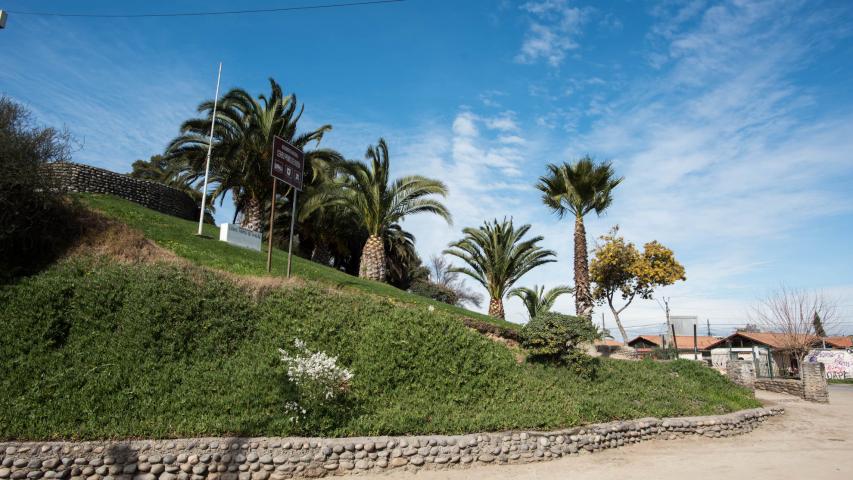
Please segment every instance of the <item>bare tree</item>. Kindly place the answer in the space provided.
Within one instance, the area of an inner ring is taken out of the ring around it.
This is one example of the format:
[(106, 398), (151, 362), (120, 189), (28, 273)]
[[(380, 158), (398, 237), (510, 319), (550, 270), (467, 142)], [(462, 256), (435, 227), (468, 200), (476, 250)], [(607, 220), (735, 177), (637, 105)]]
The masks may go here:
[(456, 295), (458, 299), (457, 303), (461, 306), (466, 303), (474, 306), (478, 308), (482, 305), (483, 296), (467, 287), (464, 281), (460, 278), (458, 273), (450, 270), (452, 266), (450, 262), (442, 255), (433, 255), (430, 259), (430, 273), (431, 281), (453, 291)]
[(821, 293), (789, 288), (784, 285), (759, 302), (753, 309), (750, 319), (759, 325), (764, 331), (778, 333), (781, 349), (788, 352), (796, 358), (798, 365), (802, 365), (804, 358), (819, 340), (819, 336), (815, 329), (814, 317), (819, 315), (824, 329), (829, 330), (837, 323), (837, 305)]

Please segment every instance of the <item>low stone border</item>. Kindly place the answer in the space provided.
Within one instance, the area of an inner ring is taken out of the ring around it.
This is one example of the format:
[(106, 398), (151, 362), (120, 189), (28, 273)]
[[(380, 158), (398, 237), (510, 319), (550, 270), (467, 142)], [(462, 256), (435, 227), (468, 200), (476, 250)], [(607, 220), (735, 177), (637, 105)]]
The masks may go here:
[(385, 437), (328, 439), (316, 438), (233, 438), (83, 442), (0, 442), (0, 479), (141, 480), (279, 480), (372, 471), (376, 472), (402, 468), (410, 470), (460, 467), (473, 464), (516, 464), (543, 461), (571, 455), (580, 455), (654, 439), (677, 439), (691, 434), (714, 438), (748, 433), (769, 417), (784, 413), (782, 408), (760, 408), (716, 416), (669, 418), (652, 418), (592, 425), (551, 432), (511, 432), (449, 436)]

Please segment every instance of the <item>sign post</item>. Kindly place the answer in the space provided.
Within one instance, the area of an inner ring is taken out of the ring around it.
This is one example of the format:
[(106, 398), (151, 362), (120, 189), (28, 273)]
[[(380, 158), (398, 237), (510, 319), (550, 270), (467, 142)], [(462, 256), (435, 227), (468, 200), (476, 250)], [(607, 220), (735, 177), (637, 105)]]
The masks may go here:
[(275, 207), (276, 193), (277, 179), (273, 176), (273, 183), (271, 203), (269, 227), (268, 238), (268, 248), (267, 263), (266, 267), (269, 274), (271, 270), (272, 244), (272, 236), (274, 221)]
[(278, 179), (291, 186), (293, 191), (293, 202), (288, 250), (287, 277), (290, 277), (292, 262), (292, 248), (295, 225), (297, 191), (301, 191), (303, 187), (304, 155), (302, 151), (276, 135), (273, 141), (273, 151), (271, 165), (271, 175), (273, 179), (273, 197), (271, 209), (269, 232), (269, 241), (267, 265), (268, 273), (271, 269), (272, 233), (275, 203), (275, 188)]

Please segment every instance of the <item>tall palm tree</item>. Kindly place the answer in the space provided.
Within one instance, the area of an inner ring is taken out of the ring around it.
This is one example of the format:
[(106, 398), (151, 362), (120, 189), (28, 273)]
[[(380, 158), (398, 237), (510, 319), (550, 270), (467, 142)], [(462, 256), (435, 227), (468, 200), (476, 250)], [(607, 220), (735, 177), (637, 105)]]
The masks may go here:
[(551, 289), (546, 292), (544, 286), (533, 285), (533, 288), (521, 287), (510, 290), (508, 294), (511, 297), (517, 297), (521, 299), (525, 306), (529, 315), (530, 320), (542, 313), (549, 312), (558, 298), (562, 295), (566, 294), (570, 294), (574, 291), (571, 287), (564, 285), (560, 285)]
[(368, 238), (362, 250), (359, 268), (359, 277), (380, 281), (385, 281), (387, 274), (385, 239), (392, 227), (407, 216), (420, 213), (432, 213), (444, 218), (448, 223), (452, 222), (450, 213), (440, 201), (431, 197), (435, 195), (446, 197), (448, 189), (443, 182), (418, 175), (404, 176), (393, 181), (389, 179), (390, 161), (387, 143), (381, 137), (376, 146), (369, 146), (366, 153), (367, 163), (352, 161), (340, 162), (340, 169), (345, 175), (343, 180), (342, 203), (356, 216), (367, 232)]
[(482, 285), (487, 291), (490, 297), (488, 315), (498, 318), (504, 319), (503, 298), (508, 289), (522, 276), (534, 268), (543, 264), (555, 261), (555, 253), (537, 245), (544, 237), (538, 236), (526, 240), (522, 240), (531, 227), (528, 223), (516, 229), (511, 219), (500, 222), (496, 219), (491, 222), (486, 222), (479, 228), (468, 227), (463, 230), (464, 238), (450, 244), (444, 253), (460, 258), (468, 267), (455, 267), (450, 270), (467, 275)]
[(623, 177), (616, 178), (610, 162), (596, 163), (588, 155), (572, 164), (564, 163), (560, 165), (548, 164), (548, 175), (540, 177), (537, 187), (542, 193), (542, 201), (561, 218), (569, 214), (573, 215), (575, 220), (574, 233), (574, 274), (576, 315), (591, 318), (593, 305), (589, 276), (587, 243), (583, 217), (593, 211), (600, 216), (610, 205), (613, 199), (612, 192), (622, 181)]
[[(212, 197), (221, 201), (228, 192), (232, 193), (238, 210), (244, 214), (242, 227), (257, 231), (261, 229), (265, 217), (263, 208), (271, 194), (270, 163), (273, 137), (278, 136), (303, 150), (312, 142), (319, 144), (323, 137), (333, 127), (325, 125), (315, 130), (303, 133), (297, 133), (298, 122), (304, 110), (304, 105), (299, 107), (295, 95), (284, 95), (281, 87), (274, 79), (270, 78), (271, 95), (261, 95), (256, 99), (242, 89), (232, 89), (220, 99), (216, 115), (210, 173), (210, 183), (215, 185)], [(205, 101), (197, 109), (207, 116), (187, 120), (181, 127), (181, 135), (170, 142), (166, 152), (168, 157), (186, 157), (191, 170), (198, 177), (203, 176), (214, 101)], [(339, 154), (330, 149), (318, 149), (305, 151), (306, 178), (310, 178), (312, 170), (340, 158)]]

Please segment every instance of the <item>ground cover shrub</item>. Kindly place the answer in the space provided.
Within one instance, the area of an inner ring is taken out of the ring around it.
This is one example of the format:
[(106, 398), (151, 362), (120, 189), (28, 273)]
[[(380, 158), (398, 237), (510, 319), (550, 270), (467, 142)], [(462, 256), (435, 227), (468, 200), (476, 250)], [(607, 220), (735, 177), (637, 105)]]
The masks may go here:
[[(74, 259), (57, 264), (41, 273), (0, 286), (0, 412), (0, 437), (21, 439), (163, 437), (220, 435), (273, 436), (301, 435), (350, 436), (384, 434), (458, 433), (512, 429), (545, 429), (644, 416), (702, 415), (758, 406), (748, 391), (735, 386), (712, 370), (689, 361), (651, 362), (601, 361), (594, 381), (561, 366), (544, 363), (518, 364), (511, 350), (466, 327), (451, 314), (349, 290), (331, 290), (325, 284), (306, 282), (278, 287), (257, 300), (219, 274), (175, 264), (132, 265), (94, 259)], [(335, 408), (319, 409), (300, 422), (291, 422), (287, 402), (301, 397), (277, 348), (294, 344), (298, 338), (310, 354), (321, 352), (336, 358), (335, 365), (353, 373), (345, 394), (336, 400)]]

